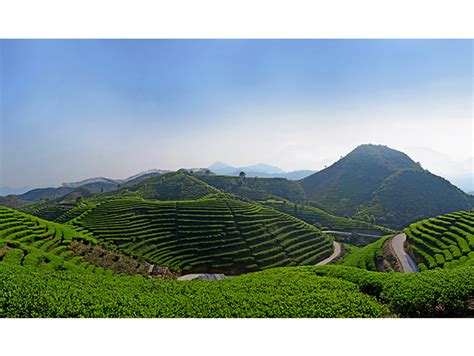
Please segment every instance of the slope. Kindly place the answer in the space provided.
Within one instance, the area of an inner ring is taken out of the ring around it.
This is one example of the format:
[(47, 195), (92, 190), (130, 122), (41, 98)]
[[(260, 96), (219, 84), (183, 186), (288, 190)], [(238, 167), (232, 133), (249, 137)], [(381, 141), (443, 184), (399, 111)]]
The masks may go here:
[(294, 216), (319, 228), (325, 230), (334, 230), (355, 233), (381, 235), (391, 232), (391, 230), (384, 227), (372, 224), (367, 222), (339, 216), (328, 213), (322, 209), (303, 204), (294, 203), (289, 201), (270, 199), (269, 200), (261, 201), (259, 203)]
[(278, 197), (294, 201), (302, 201), (306, 199), (306, 195), (300, 186), (297, 181), (292, 181), (282, 178), (267, 178), (247, 177), (244, 179), (239, 177), (223, 176), (210, 175), (208, 176), (200, 176), (199, 179), (212, 186), (227, 193), (230, 193), (253, 201), (262, 200)]
[(134, 260), (125, 255), (107, 250), (98, 245), (96, 240), (86, 235), (73, 230), (66, 226), (48, 221), (8, 208), (0, 207), (0, 261), (23, 266), (31, 270), (44, 269), (49, 272), (60, 270), (86, 270), (97, 273), (110, 273), (141, 274), (148, 275), (148, 265)]
[(460, 211), (427, 219), (412, 224), (404, 230), (407, 236), (409, 246), (408, 250), (418, 264), (420, 270), (431, 269), (439, 267), (446, 268), (458, 268), (464, 266), (474, 266), (474, 211)]
[(446, 214), (454, 211), (470, 209), (473, 205), (474, 200), (459, 189), (446, 180), (432, 174), (427, 171), (411, 170), (400, 170), (384, 180), (379, 188), (375, 191), (371, 200), (366, 204), (360, 206), (358, 213), (360, 216), (367, 215), (373, 216), (378, 223), (394, 227), (395, 228), (401, 228), (413, 222), (432, 216)]
[(318, 229), (298, 219), (272, 209), (249, 203), (227, 199), (203, 199), (195, 201), (162, 202), (123, 198), (104, 201), (94, 208), (70, 222), (78, 231), (91, 233), (93, 237), (104, 243), (113, 244), (126, 253), (146, 260), (151, 263), (167, 266), (189, 272), (210, 272), (234, 274), (273, 267), (284, 266), (314, 264), (330, 255), (333, 249), (331, 237), (322, 235)]
[(114, 191), (102, 194), (103, 197), (118, 196), (138, 197), (146, 199), (168, 200), (198, 199), (211, 194), (217, 194), (222, 192), (198, 179), (191, 174), (182, 172), (178, 173), (173, 172), (144, 179), (133, 185), (120, 188)]
[(354, 214), (359, 205), (370, 200), (372, 195), (386, 178), (398, 170), (409, 168), (421, 170), (419, 166), (403, 153), (396, 151), (384, 146), (370, 145), (361, 145), (344, 157), (329, 167), (302, 180), (301, 185), (309, 199), (313, 200), (339, 214)]
[(357, 218), (386, 225), (392, 228), (400, 228), (414, 221), (430, 216), (469, 208), (474, 206), (474, 200), (447, 181), (424, 170), (404, 153), (379, 145), (361, 145), (331, 166), (300, 181), (301, 185), (310, 201), (314, 204), (337, 215), (357, 216)]

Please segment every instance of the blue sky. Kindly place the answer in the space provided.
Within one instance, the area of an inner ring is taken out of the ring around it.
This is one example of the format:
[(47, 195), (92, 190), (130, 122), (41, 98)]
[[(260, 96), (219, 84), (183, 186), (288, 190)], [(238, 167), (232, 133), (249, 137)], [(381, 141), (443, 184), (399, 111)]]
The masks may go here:
[(1, 162), (0, 185), (16, 187), (53, 185), (94, 176), (122, 178), (150, 168), (206, 167), (218, 159), (236, 167), (265, 162), (286, 169), (321, 169), (363, 142), (379, 143), (403, 150), (434, 172), (446, 176), (472, 174), (472, 111), (473, 55), (472, 41), (442, 40), (107, 40), (1, 40), (0, 45), (1, 83)]

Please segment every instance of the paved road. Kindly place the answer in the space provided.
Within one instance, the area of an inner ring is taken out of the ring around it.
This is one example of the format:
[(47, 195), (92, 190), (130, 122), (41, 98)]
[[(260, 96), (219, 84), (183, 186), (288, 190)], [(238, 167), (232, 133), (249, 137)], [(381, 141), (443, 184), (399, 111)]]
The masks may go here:
[(317, 263), (316, 265), (323, 265), (327, 264), (331, 262), (335, 259), (340, 256), (341, 252), (341, 244), (335, 241), (333, 242), (334, 250), (334, 251), (332, 255), (325, 259)]
[(393, 249), (396, 255), (402, 266), (403, 271), (401, 272), (407, 273), (418, 272), (419, 268), (410, 256), (406, 253), (404, 248), (404, 244), (406, 240), (406, 233), (401, 233), (392, 238), (391, 243)]

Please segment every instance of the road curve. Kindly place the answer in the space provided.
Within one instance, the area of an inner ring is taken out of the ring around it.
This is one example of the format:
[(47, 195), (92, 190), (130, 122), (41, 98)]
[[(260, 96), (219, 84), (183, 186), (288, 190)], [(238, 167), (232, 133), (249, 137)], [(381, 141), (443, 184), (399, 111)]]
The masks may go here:
[(325, 259), (317, 263), (316, 265), (323, 265), (327, 264), (331, 262), (335, 259), (340, 256), (341, 252), (341, 246), (339, 242), (333, 241), (334, 251), (332, 255)]
[(405, 233), (400, 233), (392, 238), (391, 243), (393, 249), (395, 253), (397, 258), (400, 262), (402, 267), (402, 272), (406, 273), (419, 272), (419, 268), (412, 258), (406, 252), (404, 248), (404, 244), (407, 238)]

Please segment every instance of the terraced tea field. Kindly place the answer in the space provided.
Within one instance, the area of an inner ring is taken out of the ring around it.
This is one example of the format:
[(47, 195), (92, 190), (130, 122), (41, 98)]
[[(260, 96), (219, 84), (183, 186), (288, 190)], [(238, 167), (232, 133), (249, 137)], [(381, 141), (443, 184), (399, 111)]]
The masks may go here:
[(384, 235), (393, 231), (387, 228), (362, 221), (338, 216), (333, 215), (321, 209), (309, 205), (299, 204), (284, 200), (269, 199), (261, 202), (261, 204), (265, 205), (294, 216), (318, 227), (322, 229), (334, 230), (357, 233), (367, 234)]
[(123, 187), (108, 193), (103, 193), (102, 196), (127, 196), (138, 197), (146, 199), (169, 200), (198, 199), (206, 196), (210, 194), (215, 194), (222, 193), (222, 191), (200, 180), (191, 174), (185, 173), (176, 173), (172, 172), (156, 177), (147, 178), (134, 185)]
[(123, 255), (105, 250), (98, 245), (96, 240), (71, 229), (66, 226), (45, 220), (11, 209), (0, 206), (0, 262), (23, 266), (31, 270), (44, 269), (49, 272), (59, 270), (85, 270), (99, 274), (110, 273), (140, 274), (148, 275), (147, 266)]
[(374, 242), (356, 250), (356, 251), (350, 253), (343, 258), (338, 261), (337, 260), (337, 264), (365, 269), (371, 271), (376, 271), (378, 270), (377, 266), (384, 257), (382, 247), (385, 242), (394, 235), (387, 235)]
[(315, 227), (299, 219), (260, 205), (229, 199), (204, 199), (192, 201), (182, 201), (164, 202), (122, 198), (102, 202), (88, 212), (69, 222), (75, 229), (102, 242), (118, 246), (121, 251), (154, 264), (166, 266), (184, 271), (235, 274), (274, 267), (304, 265), (313, 265), (332, 254), (333, 248), (331, 237), (325, 236)]
[(74, 203), (66, 203), (47, 202), (43, 203), (39, 203), (25, 206), (20, 209), (20, 210), (28, 214), (34, 215), (43, 219), (51, 221), (63, 223), (74, 218), (78, 216), (90, 208), (87, 204), (83, 204), (82, 206), (78, 206)]
[(417, 262), (420, 270), (439, 268), (455, 268), (474, 265), (474, 212), (470, 211), (460, 211), (449, 214), (439, 216), (423, 220), (413, 224), (404, 230), (410, 245), (409, 249)]
[[(7, 261), (15, 261), (19, 264), (34, 268), (41, 266), (54, 270), (61, 269), (81, 264), (81, 257), (76, 256), (68, 247), (72, 240), (92, 243), (96, 242), (91, 238), (83, 235), (65, 226), (51, 222), (8, 208), (0, 207), (0, 259)], [(94, 268), (94, 266), (88, 266), (84, 265), (84, 268)]]
[[(73, 253), (95, 245), (94, 233), (85, 234), (70, 228), (74, 223), (78, 226), (85, 222), (99, 228), (94, 219), (109, 227), (109, 218), (119, 218), (120, 224), (110, 228), (119, 236), (133, 225), (139, 228), (153, 223), (160, 224), (171, 219), (175, 225), (175, 240), (184, 239), (183, 247), (189, 243), (189, 235), (179, 233), (189, 231), (192, 236), (205, 236), (199, 229), (203, 224), (230, 227), (232, 223), (242, 240), (250, 246), (258, 245), (251, 238), (266, 235), (246, 236), (247, 228), (260, 221), (261, 227), (275, 230), (267, 235), (287, 240), (275, 242), (287, 255), (302, 250), (293, 260), (305, 255), (304, 249), (296, 241), (301, 236), (292, 232), (296, 226), (324, 240), (317, 229), (297, 219), (261, 206), (232, 200), (204, 200), (184, 202), (153, 202), (135, 199), (117, 199), (102, 203), (88, 213), (72, 220), (69, 226), (53, 223), (9, 208), (0, 208), (0, 317), (371, 317), (400, 316), (417, 317), (450, 316), (473, 316), (472, 302), (474, 295), (474, 267), (467, 265), (409, 274), (370, 272), (363, 269), (343, 266), (314, 266), (271, 268), (262, 263), (263, 271), (250, 273), (234, 278), (218, 281), (182, 281), (145, 278), (139, 275), (129, 276), (114, 274), (112, 270), (86, 261), (91, 255)], [(371, 257), (379, 245), (375, 244), (362, 255)], [(110, 259), (111, 255), (96, 255), (98, 261)], [(253, 260), (261, 263), (256, 252)], [(157, 215), (163, 216), (160, 222), (155, 221)], [(97, 214), (105, 207), (110, 211)], [(457, 221), (460, 216), (465, 214), (455, 214)], [(288, 240), (280, 237), (287, 234)], [(318, 246), (312, 242), (308, 246)]]

